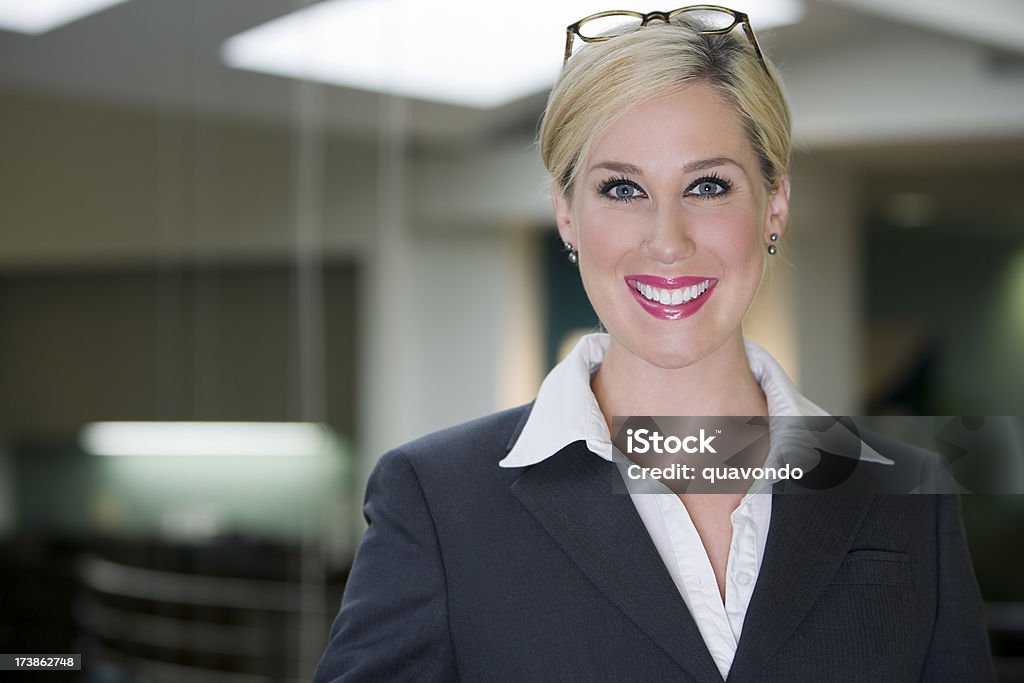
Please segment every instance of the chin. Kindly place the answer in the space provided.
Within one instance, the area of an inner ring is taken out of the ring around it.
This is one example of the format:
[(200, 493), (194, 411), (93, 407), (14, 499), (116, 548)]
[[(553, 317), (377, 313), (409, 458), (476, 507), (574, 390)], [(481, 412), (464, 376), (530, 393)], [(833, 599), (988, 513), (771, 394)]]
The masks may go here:
[(694, 343), (692, 339), (682, 339), (676, 336), (666, 343), (660, 344), (652, 343), (655, 338), (648, 338), (640, 341), (637, 345), (633, 346), (633, 353), (651, 365), (665, 370), (681, 369), (697, 363), (710, 354), (712, 349), (704, 342)]

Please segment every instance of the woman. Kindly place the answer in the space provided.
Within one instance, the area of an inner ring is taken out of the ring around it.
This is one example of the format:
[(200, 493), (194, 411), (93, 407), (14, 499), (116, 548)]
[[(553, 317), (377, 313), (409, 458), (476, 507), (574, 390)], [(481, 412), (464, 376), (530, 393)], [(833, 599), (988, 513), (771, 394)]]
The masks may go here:
[[(992, 680), (978, 591), (962, 536), (955, 496), (703, 494), (620, 495), (608, 484), (621, 476), (612, 459), (612, 415), (821, 415), (825, 413), (799, 394), (767, 352), (743, 339), (741, 324), (787, 225), (789, 195), (790, 118), (773, 68), (764, 61), (744, 15), (716, 8), (637, 17), (633, 27), (593, 39), (585, 21), (570, 27), (569, 39), (592, 39), (571, 57), (548, 102), (540, 134), (541, 155), (553, 181), (552, 197), (559, 233), (608, 334), (587, 336), (546, 378), (534, 403), (422, 438), (383, 456), (368, 484), (365, 512), (369, 527), (359, 549), (330, 642), (317, 673), (317, 681), (465, 680), (470, 681), (767, 681)], [(742, 22), (748, 40), (728, 31)]]

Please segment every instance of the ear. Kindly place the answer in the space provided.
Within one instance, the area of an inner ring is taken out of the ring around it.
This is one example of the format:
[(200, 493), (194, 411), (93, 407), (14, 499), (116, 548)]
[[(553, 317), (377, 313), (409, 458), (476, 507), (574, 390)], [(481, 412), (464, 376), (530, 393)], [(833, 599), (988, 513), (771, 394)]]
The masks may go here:
[(790, 180), (787, 174), (780, 179), (778, 187), (768, 198), (766, 229), (764, 239), (767, 244), (772, 233), (776, 233), (781, 238), (788, 224), (790, 193)]
[(576, 231), (572, 218), (572, 212), (569, 198), (565, 196), (557, 186), (553, 185), (551, 189), (551, 198), (559, 234), (563, 242), (569, 242), (575, 246), (579, 244)]

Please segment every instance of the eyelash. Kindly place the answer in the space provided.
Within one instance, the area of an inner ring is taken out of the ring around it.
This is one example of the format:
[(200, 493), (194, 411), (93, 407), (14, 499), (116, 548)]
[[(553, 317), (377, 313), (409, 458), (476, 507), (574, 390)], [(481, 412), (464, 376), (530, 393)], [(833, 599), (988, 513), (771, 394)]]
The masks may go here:
[[(731, 182), (715, 173), (713, 173), (694, 180), (686, 189), (684, 195), (696, 197), (701, 200), (717, 199), (724, 196), (730, 192), (732, 188)], [(608, 195), (609, 191), (617, 186), (626, 185), (645, 195), (644, 190), (632, 180), (622, 177), (613, 177), (602, 182), (597, 189), (600, 195), (612, 201), (617, 202), (629, 203), (642, 197), (636, 196), (625, 198), (618, 198)], [(691, 190), (705, 183), (712, 183), (721, 187), (722, 191), (715, 194), (702, 194), (690, 195)]]
[(640, 198), (639, 196), (624, 198), (616, 198), (608, 194), (610, 190), (621, 185), (625, 185), (633, 188), (640, 193), (645, 194), (641, 187), (634, 182), (624, 177), (612, 177), (600, 183), (597, 189), (599, 194), (608, 199), (615, 202), (619, 202), (628, 203)]
[(704, 183), (711, 183), (719, 185), (722, 189), (722, 192), (709, 195), (704, 195), (698, 194), (693, 196), (703, 200), (720, 198), (730, 193), (732, 186), (731, 182), (715, 173), (712, 173), (696, 180), (688, 186), (685, 194), (689, 195), (692, 190)]

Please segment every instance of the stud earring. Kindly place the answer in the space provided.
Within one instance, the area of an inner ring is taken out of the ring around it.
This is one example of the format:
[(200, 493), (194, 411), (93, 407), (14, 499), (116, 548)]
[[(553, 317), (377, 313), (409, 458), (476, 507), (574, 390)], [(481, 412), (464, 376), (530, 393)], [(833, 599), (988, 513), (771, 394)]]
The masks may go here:
[(777, 247), (774, 243), (778, 240), (778, 233), (771, 233), (769, 238), (772, 244), (768, 245), (767, 251), (770, 255), (774, 255), (778, 252)]
[(566, 241), (564, 243), (564, 250), (568, 252), (567, 257), (568, 261), (573, 264), (578, 264), (578, 253), (570, 242)]

